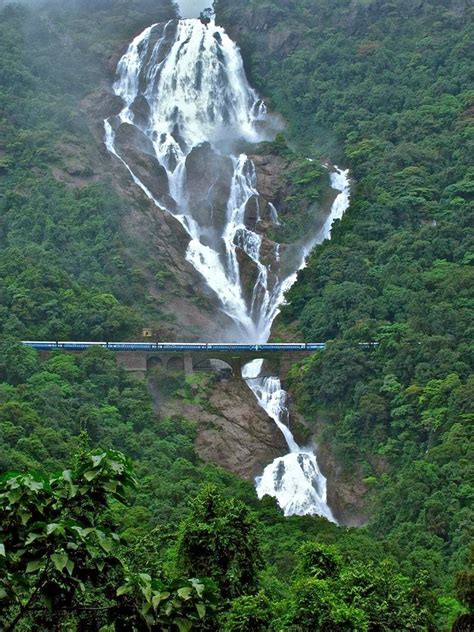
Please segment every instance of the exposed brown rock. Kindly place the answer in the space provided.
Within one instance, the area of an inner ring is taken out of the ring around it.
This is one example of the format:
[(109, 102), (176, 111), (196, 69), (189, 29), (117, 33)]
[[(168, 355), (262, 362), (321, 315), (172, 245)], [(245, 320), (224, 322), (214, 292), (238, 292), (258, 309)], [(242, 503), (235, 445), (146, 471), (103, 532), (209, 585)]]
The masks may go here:
[(327, 489), (328, 503), (335, 517), (341, 525), (353, 527), (362, 527), (368, 522), (368, 489), (363, 480), (363, 474), (360, 467), (354, 467), (350, 472), (335, 456), (330, 446), (322, 437), (324, 428), (328, 422), (321, 417), (309, 424), (307, 420), (295, 410), (291, 410), (292, 422), (296, 440), (300, 445), (314, 442), (314, 449), (321, 472), (327, 479)]
[[(260, 407), (250, 390), (243, 381), (235, 380), (217, 382), (210, 395), (205, 410), (201, 407), (180, 401), (178, 405), (180, 413), (196, 421), (198, 425), (198, 436), (196, 440), (196, 450), (203, 460), (218, 464), (245, 479), (252, 480), (263, 472), (264, 468), (278, 456), (285, 454), (288, 450), (283, 436), (274, 423)], [(172, 412), (169, 402), (164, 409), (164, 413)]]
[(268, 155), (256, 155), (251, 158), (255, 165), (257, 176), (257, 188), (262, 198), (267, 202), (271, 202), (276, 205), (282, 202), (285, 196), (285, 185), (283, 177), (289, 166), (289, 161), (278, 156)]
[(326, 444), (317, 445), (316, 452), (319, 466), (322, 472), (327, 479), (327, 485), (328, 503), (339, 523), (351, 527), (360, 527), (365, 525), (368, 521), (366, 504), (367, 488), (362, 481), (362, 473), (358, 472), (349, 476), (342, 464), (338, 463), (331, 451), (330, 446)]
[(120, 156), (129, 165), (133, 172), (154, 196), (157, 200), (169, 194), (168, 176), (165, 169), (155, 157), (152, 143), (148, 137), (136, 127), (127, 123), (122, 123), (116, 131), (116, 147)]

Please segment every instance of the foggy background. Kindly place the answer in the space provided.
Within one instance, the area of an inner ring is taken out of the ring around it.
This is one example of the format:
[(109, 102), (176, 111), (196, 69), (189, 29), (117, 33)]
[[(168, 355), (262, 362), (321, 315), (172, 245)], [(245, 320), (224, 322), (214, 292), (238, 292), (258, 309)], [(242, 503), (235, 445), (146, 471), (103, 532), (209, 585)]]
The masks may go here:
[[(214, 0), (175, 0), (176, 4), (179, 6), (181, 17), (186, 18), (194, 18), (198, 17), (201, 11), (207, 8), (211, 8)], [(7, 4), (25, 4), (31, 7), (42, 6), (40, 5), (48, 4), (48, 0), (0, 0), (0, 8), (4, 8)], [(85, 0), (81, 3), (76, 0), (63, 0), (66, 7), (69, 1), (71, 5), (92, 4), (90, 0)], [(93, 6), (97, 3), (92, 2)], [(97, 4), (101, 4), (99, 1)]]
[(176, 0), (180, 10), (181, 17), (186, 18), (194, 18), (198, 17), (201, 11), (207, 8), (212, 7), (212, 0)]

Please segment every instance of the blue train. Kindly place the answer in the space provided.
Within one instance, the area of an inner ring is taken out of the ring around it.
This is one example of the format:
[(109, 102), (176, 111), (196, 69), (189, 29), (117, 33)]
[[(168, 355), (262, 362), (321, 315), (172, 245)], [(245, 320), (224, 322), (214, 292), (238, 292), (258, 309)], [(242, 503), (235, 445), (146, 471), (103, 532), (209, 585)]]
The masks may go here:
[(172, 343), (150, 342), (105, 342), (59, 341), (23, 341), (22, 345), (39, 350), (61, 349), (75, 351), (84, 350), (95, 347), (101, 347), (116, 351), (168, 351), (181, 352), (185, 351), (246, 352), (260, 351), (264, 352), (279, 351), (310, 351), (323, 350), (327, 347), (325, 343), (277, 343), (255, 344), (213, 343)]

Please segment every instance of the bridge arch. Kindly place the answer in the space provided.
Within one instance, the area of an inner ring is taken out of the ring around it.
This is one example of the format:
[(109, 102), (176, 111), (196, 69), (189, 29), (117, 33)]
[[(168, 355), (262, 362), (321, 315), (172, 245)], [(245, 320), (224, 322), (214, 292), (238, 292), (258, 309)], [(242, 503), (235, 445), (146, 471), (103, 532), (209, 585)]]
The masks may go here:
[(200, 358), (193, 363), (193, 371), (199, 372), (200, 371), (214, 372), (219, 374), (223, 377), (227, 376), (230, 377), (235, 377), (235, 368), (228, 362), (226, 360), (214, 358)]
[(148, 358), (147, 359), (147, 363), (146, 365), (148, 370), (159, 367), (159, 368), (163, 368), (165, 365), (162, 358), (158, 356), (153, 356)]

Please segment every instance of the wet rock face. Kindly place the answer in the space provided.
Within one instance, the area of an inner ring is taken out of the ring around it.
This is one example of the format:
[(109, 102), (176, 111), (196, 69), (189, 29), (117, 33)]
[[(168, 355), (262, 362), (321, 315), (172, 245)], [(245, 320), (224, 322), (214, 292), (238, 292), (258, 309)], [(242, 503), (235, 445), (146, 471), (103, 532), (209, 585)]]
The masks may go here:
[(198, 435), (196, 441), (196, 449), (200, 457), (207, 462), (215, 463), (231, 471), (246, 480), (253, 481), (256, 476), (261, 475), (265, 466), (275, 458), (286, 453), (287, 449), (283, 436), (274, 423), (257, 403), (244, 382), (239, 380), (232, 380), (215, 384), (205, 409), (179, 401), (180, 414), (184, 414), (198, 422)]
[(239, 264), (242, 292), (247, 304), (250, 305), (252, 298), (253, 290), (257, 281), (259, 273), (256, 263), (246, 254), (242, 248), (238, 248), (237, 253), (237, 259)]
[(339, 524), (350, 527), (362, 527), (368, 523), (368, 508), (367, 489), (362, 480), (362, 472), (357, 472), (349, 476), (342, 464), (338, 462), (328, 445), (319, 444), (316, 451), (318, 462), (324, 475), (327, 479), (327, 499), (333, 513)]
[(213, 151), (209, 143), (204, 143), (192, 149), (186, 160), (186, 183), (189, 206), (193, 211), (193, 215), (200, 224), (215, 229), (221, 234), (227, 222), (227, 205), (230, 193), (233, 174), (233, 167), (232, 160)]
[(90, 95), (83, 101), (83, 105), (92, 112), (94, 112), (96, 125), (99, 125), (103, 135), (103, 123), (104, 119), (117, 115), (123, 108), (123, 102), (121, 98), (105, 88)]
[(121, 124), (116, 133), (116, 146), (119, 154), (126, 162), (137, 176), (150, 191), (156, 199), (161, 200), (168, 196), (169, 192), (169, 186), (167, 172), (154, 155), (153, 145), (147, 136), (136, 127), (127, 123)]
[(246, 205), (244, 219), (245, 226), (249, 229), (254, 231), (256, 228), (260, 213), (258, 197), (252, 196), (248, 201)]
[(119, 154), (130, 149), (132, 147), (141, 152), (154, 157), (154, 149), (151, 140), (135, 126), (128, 123), (121, 123), (116, 132), (116, 144)]
[(130, 109), (132, 110), (134, 117), (134, 121), (139, 127), (146, 128), (148, 124), (150, 115), (150, 107), (147, 100), (143, 95), (139, 95), (135, 100)]
[(277, 208), (283, 204), (286, 194), (284, 176), (290, 165), (289, 161), (278, 156), (270, 155), (256, 155), (251, 157), (256, 169), (257, 179), (257, 188), (264, 202), (269, 203), (273, 203)]
[(267, 464), (279, 456), (286, 454), (288, 450), (284, 437), (275, 424), (260, 406), (243, 380), (233, 379), (216, 382), (207, 395), (205, 404), (190, 403), (179, 398), (169, 399), (161, 393), (158, 386), (151, 380), (149, 384), (156, 412), (165, 417), (177, 414), (193, 420), (197, 425), (197, 436), (195, 442), (195, 448), (200, 458), (207, 462), (216, 464), (230, 471), (244, 479), (253, 482), (256, 476), (261, 475)]

